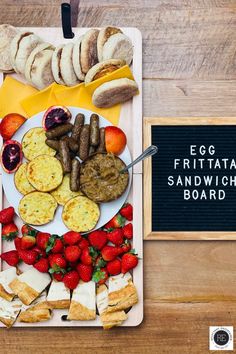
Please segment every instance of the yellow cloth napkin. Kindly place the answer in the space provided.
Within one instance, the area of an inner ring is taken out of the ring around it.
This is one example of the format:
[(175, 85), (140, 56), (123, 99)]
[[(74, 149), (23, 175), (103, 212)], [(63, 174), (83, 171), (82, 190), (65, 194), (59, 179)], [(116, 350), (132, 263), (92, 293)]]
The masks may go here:
[(31, 116), (26, 113), (28, 112), (24, 110), (20, 103), (21, 100), (29, 96), (38, 92), (38, 90), (30, 86), (19, 81), (8, 75), (5, 79), (0, 89), (0, 118), (2, 118), (6, 115), (10, 113), (17, 113), (27, 117)]

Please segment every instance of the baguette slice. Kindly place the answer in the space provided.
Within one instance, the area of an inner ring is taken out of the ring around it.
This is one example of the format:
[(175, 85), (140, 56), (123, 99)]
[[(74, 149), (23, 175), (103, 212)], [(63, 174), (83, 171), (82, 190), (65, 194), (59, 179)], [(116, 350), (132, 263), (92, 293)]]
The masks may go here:
[(9, 285), (13, 279), (15, 279), (17, 275), (16, 272), (16, 268), (14, 267), (10, 267), (5, 270), (1, 272), (0, 273), (0, 297), (1, 297), (8, 301), (12, 301), (12, 300), (14, 297), (15, 296), (12, 290), (9, 286)]
[(84, 81), (85, 77), (85, 75), (82, 71), (81, 64), (81, 44), (83, 37), (84, 36), (80, 36), (76, 42), (75, 43), (73, 49), (72, 59), (73, 65), (74, 70), (78, 79), (82, 81)]
[(97, 46), (98, 62), (103, 61), (103, 49), (104, 45), (109, 38), (113, 35), (119, 33), (123, 33), (119, 28), (110, 26), (108, 27), (102, 28), (99, 32), (97, 40)]
[(59, 45), (61, 46), (56, 47), (53, 53), (52, 58), (52, 71), (54, 78), (54, 79), (58, 84), (65, 85), (65, 83), (62, 77), (61, 72), (60, 63), (61, 59), (62, 51), (64, 47), (64, 45)]
[(33, 267), (28, 270), (17, 277), (9, 284), (10, 289), (11, 288), (15, 295), (17, 295), (20, 299), (25, 305), (30, 305), (43, 291), (50, 284), (51, 280), (49, 274), (45, 273), (41, 273), (34, 268)]
[(17, 318), (21, 310), (22, 304), (20, 300), (18, 299), (14, 299), (14, 300), (10, 302), (2, 298), (0, 298), (0, 321), (4, 324), (9, 328), (12, 327)]
[(93, 66), (98, 62), (97, 53), (97, 39), (99, 32), (99, 30), (95, 29), (89, 29), (91, 30), (87, 31), (83, 37), (81, 44), (81, 55), (80, 60), (81, 64), (82, 72), (86, 74), (92, 66)]
[(60, 64), (61, 75), (63, 80), (67, 86), (74, 86), (80, 82), (77, 77), (75, 73), (72, 61), (72, 56), (74, 43), (69, 43), (65, 45), (62, 50)]
[(125, 35), (121, 33), (117, 33), (112, 36), (108, 39), (104, 45), (103, 50), (103, 60), (112, 59), (120, 59), (125, 61), (128, 66), (132, 62), (133, 56), (133, 47), (132, 43), (129, 38)]
[(80, 281), (78, 285), (74, 290), (72, 296), (72, 298), (69, 310), (68, 319), (71, 320), (94, 320), (96, 317), (96, 307), (95, 302), (96, 304), (95, 297), (96, 297), (95, 290), (95, 283), (92, 281), (86, 282)]
[(7, 73), (14, 71), (14, 69), (11, 62), (10, 49), (10, 44), (13, 39), (19, 32), (16, 28), (10, 25), (6, 24), (2, 24), (1, 26), (0, 24), (0, 71)]
[(70, 293), (69, 289), (65, 286), (63, 282), (58, 282), (54, 280), (53, 280), (49, 289), (49, 291), (47, 297), (47, 303), (54, 309), (66, 309), (70, 307)]

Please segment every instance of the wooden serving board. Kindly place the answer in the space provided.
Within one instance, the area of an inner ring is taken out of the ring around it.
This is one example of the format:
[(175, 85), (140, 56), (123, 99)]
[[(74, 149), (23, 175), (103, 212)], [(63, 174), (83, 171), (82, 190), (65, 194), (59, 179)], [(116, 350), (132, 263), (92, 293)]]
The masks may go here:
[[(119, 125), (126, 133), (128, 145), (130, 151), (133, 159), (139, 155), (142, 151), (142, 37), (140, 31), (135, 28), (122, 28), (123, 32), (131, 39), (134, 47), (134, 54), (132, 66), (132, 70), (136, 81), (138, 83), (140, 94), (136, 96), (130, 101), (122, 105)], [(133, 280), (138, 292), (139, 302), (129, 312), (128, 319), (121, 325), (127, 327), (137, 326), (143, 321), (143, 227), (142, 185), (142, 164), (134, 165), (133, 174), (132, 187), (129, 195), (128, 200), (133, 206), (133, 226), (134, 230), (133, 247), (137, 252), (140, 258), (139, 265), (133, 270)], [(95, 321), (71, 321), (63, 320), (62, 316), (67, 314), (67, 310), (53, 310), (53, 315), (51, 320), (44, 322), (32, 324), (27, 324), (19, 322), (14, 323), (14, 327), (93, 327), (100, 327), (101, 325), (98, 315)], [(46, 41), (56, 45), (73, 41), (88, 30), (88, 28), (72, 28), (75, 35), (74, 39), (63, 39), (62, 28), (48, 28), (32, 27), (22, 28), (20, 30), (25, 30), (33, 32), (38, 35)], [(0, 209), (8, 206), (7, 198), (0, 187)], [(2, 253), (13, 248), (13, 243), (1, 242), (0, 236), (0, 249)], [(19, 217), (16, 217), (16, 224), (21, 228), (22, 222)], [(12, 75), (19, 80), (24, 82), (23, 77), (16, 74)], [(4, 81), (4, 76), (0, 73), (0, 84)], [(7, 269), (7, 267), (4, 261), (1, 269)], [(2, 186), (1, 179), (0, 174), (0, 186)], [(0, 322), (0, 328), (4, 326)], [(2, 140), (0, 143), (2, 146)]]

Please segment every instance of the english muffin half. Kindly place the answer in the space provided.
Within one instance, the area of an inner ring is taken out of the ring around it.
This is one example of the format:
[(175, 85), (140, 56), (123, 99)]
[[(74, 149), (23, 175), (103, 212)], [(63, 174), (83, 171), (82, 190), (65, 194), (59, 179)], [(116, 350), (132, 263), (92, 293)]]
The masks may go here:
[(81, 64), (82, 72), (86, 74), (92, 66), (93, 66), (98, 62), (97, 51), (97, 39), (99, 32), (99, 30), (95, 29), (91, 29), (85, 33), (81, 42), (81, 55), (80, 60)]
[(33, 187), (37, 190), (43, 192), (47, 192), (51, 191), (55, 189), (62, 183), (63, 175), (63, 171), (61, 163), (54, 157), (46, 155), (40, 155), (28, 163), (26, 174), (28, 180)]
[(65, 85), (65, 83), (62, 77), (60, 65), (62, 52), (64, 45), (59, 45), (61, 46), (56, 47), (53, 53), (52, 58), (52, 71), (54, 79), (58, 84)]
[(76, 74), (78, 79), (82, 81), (84, 81), (85, 75), (82, 71), (81, 64), (81, 44), (83, 37), (84, 36), (80, 36), (78, 40), (75, 43), (73, 49), (72, 59), (74, 70)]
[(61, 75), (63, 80), (67, 86), (73, 86), (79, 83), (80, 82), (77, 77), (73, 67), (72, 58), (73, 48), (74, 44), (73, 43), (69, 43), (65, 45), (62, 50), (60, 63)]
[(35, 189), (29, 182), (26, 175), (27, 167), (28, 164), (26, 163), (22, 163), (16, 172), (14, 176), (14, 182), (17, 189), (21, 194), (25, 195), (31, 192), (35, 191)]
[(99, 32), (97, 40), (97, 46), (98, 62), (103, 61), (103, 47), (107, 40), (113, 35), (119, 33), (123, 33), (119, 28), (115, 27), (107, 26), (109, 27), (102, 28)]
[(57, 205), (56, 200), (49, 194), (36, 191), (28, 194), (24, 196), (21, 200), (19, 204), (19, 212), (20, 216), (24, 222), (29, 224), (36, 225), (42, 225), (47, 223), (53, 220)]
[(96, 107), (105, 108), (111, 107), (118, 103), (122, 103), (129, 100), (134, 96), (138, 94), (138, 86), (136, 82), (132, 80), (125, 78), (121, 78), (107, 82), (99, 86), (94, 92), (92, 98), (93, 103)]
[(125, 35), (121, 33), (116, 33), (118, 34), (115, 34), (110, 37), (109, 38), (104, 45), (103, 50), (103, 60), (112, 59), (121, 59), (125, 61), (128, 66), (132, 62), (133, 56), (133, 47), (132, 43), (129, 38)]
[(23, 32), (15, 36), (11, 43), (10, 51), (11, 55), (11, 62), (16, 72), (23, 74), (24, 74), (27, 60), (31, 53), (38, 44), (42, 43), (42, 42), (41, 38), (31, 32)]
[(107, 75), (117, 70), (123, 66), (125, 65), (125, 61), (118, 59), (111, 59), (98, 63), (91, 68), (86, 75), (85, 79), (85, 83), (88, 83), (98, 79)]
[(0, 71), (7, 73), (10, 72), (14, 71), (14, 69), (11, 62), (10, 51), (10, 44), (13, 39), (19, 32), (16, 28), (10, 25), (6, 24), (2, 24), (1, 26), (0, 24)]

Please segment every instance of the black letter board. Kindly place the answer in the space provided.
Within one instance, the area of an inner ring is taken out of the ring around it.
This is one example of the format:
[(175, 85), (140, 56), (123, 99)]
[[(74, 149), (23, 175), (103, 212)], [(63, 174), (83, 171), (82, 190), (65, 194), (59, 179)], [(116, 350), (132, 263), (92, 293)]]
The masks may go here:
[(236, 239), (236, 118), (150, 118), (145, 121), (145, 145), (152, 144), (158, 146), (158, 152), (151, 161), (145, 163), (144, 207), (145, 217), (144, 224), (145, 238), (158, 239)]

